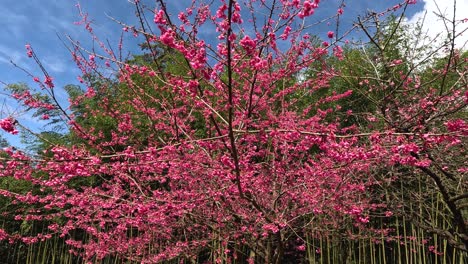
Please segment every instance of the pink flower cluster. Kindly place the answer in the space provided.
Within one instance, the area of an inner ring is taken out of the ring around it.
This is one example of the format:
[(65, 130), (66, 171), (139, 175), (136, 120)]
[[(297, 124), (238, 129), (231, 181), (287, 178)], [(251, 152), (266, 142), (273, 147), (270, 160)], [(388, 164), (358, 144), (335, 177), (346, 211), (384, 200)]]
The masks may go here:
[(456, 120), (451, 120), (445, 123), (445, 124), (447, 128), (450, 132), (454, 132), (459, 131), (463, 133), (464, 135), (468, 134), (468, 124), (462, 119), (454, 119)]
[(315, 0), (313, 3), (310, 1), (306, 0), (303, 4), (303, 8), (301, 12), (298, 15), (298, 17), (302, 19), (306, 17), (310, 16), (314, 14), (315, 10), (318, 6), (319, 0)]
[(10, 117), (8, 117), (0, 120), (0, 128), (1, 128), (7, 132), (15, 135), (15, 134), (19, 133), (18, 132), (15, 127), (16, 122), (17, 121)]
[(157, 24), (166, 24), (167, 20), (166, 22), (164, 11), (162, 10), (158, 10), (160, 11), (155, 12), (154, 21)]
[(50, 76), (46, 76), (44, 82), (44, 83), (47, 87), (51, 89), (54, 88), (53, 78)]
[(32, 56), (33, 58), (33, 52), (31, 47), (30, 44), (26, 44), (25, 47), (27, 52), (27, 56), (31, 58)]
[(250, 38), (249, 36), (245, 36), (240, 42), (240, 45), (246, 50), (248, 54), (252, 54), (256, 47), (256, 45), (255, 41)]

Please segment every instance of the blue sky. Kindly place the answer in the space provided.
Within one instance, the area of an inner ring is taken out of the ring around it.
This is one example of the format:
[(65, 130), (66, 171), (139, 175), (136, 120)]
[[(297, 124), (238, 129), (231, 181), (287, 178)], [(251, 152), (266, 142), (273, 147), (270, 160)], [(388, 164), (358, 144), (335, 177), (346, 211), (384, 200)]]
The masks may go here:
[[(0, 20), (0, 28), (4, 31), (0, 39), (0, 81), (4, 83), (11, 83), (24, 82), (32, 86), (36, 85), (25, 73), (10, 64), (10, 59), (33, 74), (42, 75), (36, 64), (26, 54), (25, 45), (30, 43), (50, 75), (54, 77), (56, 89), (60, 89), (67, 84), (78, 84), (77, 78), (79, 72), (74, 65), (70, 55), (58, 36), (67, 42), (66, 35), (70, 35), (74, 39), (79, 40), (84, 46), (91, 45), (90, 36), (82, 27), (74, 24), (79, 18), (75, 0), (0, 0), (0, 10), (2, 10), (2, 20)], [(107, 39), (116, 46), (117, 40), (122, 32), (122, 27), (111, 20), (106, 16), (110, 16), (130, 24), (135, 24), (134, 7), (126, 0), (81, 0), (80, 5), (93, 21), (93, 28), (102, 39)], [(400, 1), (388, 0), (347, 0), (342, 19), (342, 26), (346, 27), (353, 23), (358, 15), (364, 15), (367, 10), (381, 11)], [(17, 117), (22, 124), (35, 128), (39, 132), (43, 123), (19, 112), (18, 108), (11, 103), (4, 94), (0, 92), (0, 118), (4, 118), (10, 115)], [(341, 2), (340, 0), (322, 0), (320, 8), (316, 13), (326, 16), (336, 13), (337, 8)], [(415, 19), (429, 7), (432, 0), (419, 0), (417, 5), (410, 6), (408, 17)], [(19, 137), (0, 132), (2, 136), (15, 145), (19, 144)], [(334, 26), (324, 27), (317, 29), (324, 32), (315, 32), (325, 38), (327, 30), (334, 30)], [(135, 45), (139, 41), (126, 38), (127, 47), (133, 46), (133, 51), (137, 50)], [(181, 3), (192, 1), (183, 0), (181, 1), (167, 1), (173, 3), (172, 10), (176, 10)], [(468, 6), (468, 0), (458, 0), (462, 10)], [(310, 19), (319, 19), (319, 15), (315, 15)], [(152, 4), (152, 1), (148, 0), (144, 3)], [(65, 103), (67, 98), (62, 98)]]

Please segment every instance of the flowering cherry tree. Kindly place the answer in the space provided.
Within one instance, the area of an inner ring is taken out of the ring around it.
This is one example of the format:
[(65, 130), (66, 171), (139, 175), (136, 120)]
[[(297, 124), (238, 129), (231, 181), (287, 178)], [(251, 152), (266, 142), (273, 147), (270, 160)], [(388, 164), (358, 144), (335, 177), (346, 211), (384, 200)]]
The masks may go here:
[[(466, 247), (466, 224), (458, 201), (467, 197), (452, 197), (450, 190), (444, 191), (436, 173), (466, 173), (466, 168), (455, 163), (446, 168), (436, 165), (443, 160), (431, 154), (442, 149), (449, 151), (459, 150), (467, 131), (466, 121), (449, 115), (466, 109), (466, 65), (460, 70), (458, 82), (446, 88), (419, 91), (421, 79), (404, 71), (396, 76), (402, 82), (390, 85), (384, 77), (371, 88), (379, 90), (379, 110), (366, 113), (369, 123), (365, 126), (344, 122), (353, 115), (352, 109), (343, 109), (340, 105), (357, 91), (350, 88), (322, 94), (341, 73), (327, 64), (325, 58), (332, 56), (342, 60), (343, 53), (337, 33), (330, 30), (327, 42), (315, 42), (310, 18), (327, 2), (290, 0), (270, 1), (194, 1), (176, 14), (163, 0), (150, 7), (139, 1), (133, 2), (140, 25), (129, 25), (119, 21), (125, 32), (142, 38), (147, 54), (139, 59), (125, 60), (94, 36), (103, 52), (91, 52), (76, 44), (70, 50), (77, 65), (83, 72), (80, 81), (88, 88), (70, 99), (70, 110), (63, 108), (55, 98), (53, 78), (44, 70), (44, 81), (31, 75), (50, 100), (44, 100), (28, 91), (11, 95), (26, 107), (51, 111), (66, 122), (76, 144), (59, 144), (51, 142), (38, 158), (6, 148), (0, 168), (0, 176), (31, 182), (34, 188), (24, 194), (2, 189), (0, 194), (25, 207), (14, 215), (15, 220), (46, 223), (47, 228), (27, 237), (0, 231), (0, 238), (31, 243), (59, 236), (87, 261), (98, 260), (110, 255), (144, 263), (154, 263), (177, 258), (220, 262), (239, 261), (281, 263), (286, 259), (305, 257), (307, 251), (320, 251), (308, 242), (309, 238), (324, 236), (382, 236), (368, 224), (384, 210), (390, 216), (390, 206), (374, 191), (399, 175), (386, 179), (379, 173), (401, 167), (427, 174), (441, 191), (453, 217), (456, 230), (451, 236), (457, 245)], [(13, 135), (23, 127), (11, 117), (0, 120), (0, 127)], [(92, 23), (80, 9), (85, 28), (93, 35)], [(384, 61), (386, 69), (397, 68), (401, 61)], [(28, 44), (27, 55), (38, 60), (34, 50)], [(113, 78), (106, 79), (103, 72), (115, 70)], [(334, 17), (339, 18), (346, 10), (343, 4)], [(308, 79), (306, 73), (310, 68), (319, 69)], [(405, 8), (415, 1), (407, 1), (394, 8)], [(211, 31), (213, 37), (207, 39), (201, 32)], [(45, 112), (40, 116), (46, 120), (52, 116)], [(399, 74), (396, 70), (385, 74)], [(466, 183), (460, 186), (466, 192)]]

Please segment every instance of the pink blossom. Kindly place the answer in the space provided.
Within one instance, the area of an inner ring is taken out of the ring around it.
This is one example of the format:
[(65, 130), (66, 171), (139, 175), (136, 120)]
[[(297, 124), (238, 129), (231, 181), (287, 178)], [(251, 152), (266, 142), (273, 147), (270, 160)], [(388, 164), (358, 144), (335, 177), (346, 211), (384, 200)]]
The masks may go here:
[(48, 88), (52, 89), (53, 88), (54, 88), (53, 78), (50, 76), (46, 76), (44, 82), (44, 84), (46, 84)]
[(343, 48), (342, 50), (341, 46), (337, 46), (333, 48), (333, 53), (339, 60), (343, 60)]
[(358, 217), (359, 222), (364, 223), (368, 223), (369, 221), (369, 217), (367, 216), (365, 217)]
[(31, 47), (30, 44), (26, 44), (25, 47), (27, 52), (27, 56), (30, 57), (34, 56), (33, 55), (33, 52)]
[(8, 238), (8, 234), (7, 231), (6, 233), (4, 229), (0, 229), (0, 241), (2, 241)]
[(297, 250), (301, 251), (305, 251), (306, 248), (304, 244), (297, 246)]
[(163, 10), (158, 10), (160, 11), (155, 12), (154, 21), (154, 23), (159, 24), (166, 24), (165, 14)]
[(400, 8), (401, 8), (401, 4), (396, 4), (398, 5), (394, 5), (392, 8), (394, 11)]
[(420, 147), (417, 144), (413, 143), (409, 143), (407, 144), (403, 144), (394, 148), (393, 150), (396, 154), (396, 152), (400, 152), (406, 154), (413, 153), (417, 153), (420, 151)]
[(334, 36), (334, 32), (332, 31), (328, 31), (328, 32), (327, 34), (328, 38), (333, 38)]
[(183, 23), (189, 23), (189, 21), (186, 14), (183, 12), (179, 12), (178, 16), (179, 20)]
[(18, 132), (15, 127), (15, 125), (16, 121), (13, 118), (9, 117), (0, 120), (0, 128), (1, 128), (7, 132), (14, 135), (18, 133)]
[(250, 38), (249, 36), (245, 36), (241, 41), (240, 39), (240, 45), (246, 50), (248, 54), (252, 54), (255, 49), (256, 45), (255, 41)]
[(282, 35), (280, 35), (280, 38), (284, 40), (286, 40), (288, 38), (291, 31), (291, 27), (290, 26), (286, 26)]
[(302, 19), (309, 16), (313, 15), (315, 11), (315, 10), (313, 9), (317, 7), (317, 3), (312, 3), (308, 0), (307, 0), (305, 1), (304, 1), (302, 10), (298, 15), (298, 17)]
[(263, 226), (263, 230), (265, 230), (267, 232), (277, 233), (279, 230), (278, 226), (274, 224), (266, 224), (264, 225)]
[(225, 3), (223, 3), (223, 5), (219, 7), (216, 13), (216, 17), (219, 19), (225, 19), (226, 17), (225, 11), (227, 10), (227, 4)]
[(174, 34), (172, 30), (167, 30), (165, 33), (160, 36), (160, 41), (164, 44), (170, 47), (174, 47), (175, 45), (175, 41)]
[[(241, 17), (240, 12), (234, 12), (232, 15), (232, 23), (242, 24), (243, 22), (242, 18)], [(238, 3), (235, 4), (238, 5)]]
[(91, 98), (95, 96), (96, 95), (95, 91), (93, 87), (88, 87), (87, 90), (84, 95), (88, 98)]
[(420, 160), (416, 162), (415, 162), (414, 166), (421, 167), (429, 167), (432, 163), (432, 161), (428, 159), (422, 159), (424, 160)]
[(394, 60), (390, 63), (389, 67), (390, 66), (396, 66), (404, 62), (402, 61), (404, 60), (398, 59)]
[(447, 128), (450, 132), (461, 131), (467, 133), (468, 131), (468, 124), (462, 119), (455, 119), (447, 122), (445, 124)]

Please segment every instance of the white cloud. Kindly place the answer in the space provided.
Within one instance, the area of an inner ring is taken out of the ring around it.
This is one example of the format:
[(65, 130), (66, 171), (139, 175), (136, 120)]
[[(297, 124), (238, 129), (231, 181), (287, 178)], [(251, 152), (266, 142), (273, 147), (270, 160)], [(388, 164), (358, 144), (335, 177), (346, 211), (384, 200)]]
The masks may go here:
[(17, 49), (14, 48), (16, 47), (11, 47), (1, 44), (0, 45), (0, 63), (4, 63), (8, 65), (10, 67), (12, 67), (11, 62), (13, 62), (19, 65), (21, 65), (27, 68), (25, 58), (27, 58), (26, 53), (27, 52), (21, 52)]
[(6, 32), (5, 33), (6, 36), (10, 36), (11, 38), (16, 39), (22, 37), (22, 36), (24, 32), (24, 27), (27, 27), (28, 23), (28, 17), (24, 15), (16, 13), (11, 10), (5, 10), (5, 12), (2, 12), (2, 20), (5, 22), (0, 23), (0, 24)]
[(51, 57), (46, 57), (43, 59), (41, 61), (46, 70), (49, 70), (56, 73), (61, 73), (66, 71), (68, 65), (66, 65), (66, 60), (65, 62), (63, 58), (59, 58), (50, 56)]
[(455, 20), (457, 21), (456, 34), (464, 33), (456, 38), (456, 47), (467, 49), (468, 33), (468, 21), (463, 22), (461, 21), (468, 18), (468, 0), (423, 0), (424, 4), (424, 9), (411, 17), (408, 22), (412, 23), (421, 22), (424, 18), (423, 32), (427, 32), (428, 36), (436, 40), (443, 40), (447, 35), (447, 28), (451, 31), (453, 27), (451, 22), (454, 17), (454, 1), (456, 1), (455, 12)]

